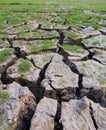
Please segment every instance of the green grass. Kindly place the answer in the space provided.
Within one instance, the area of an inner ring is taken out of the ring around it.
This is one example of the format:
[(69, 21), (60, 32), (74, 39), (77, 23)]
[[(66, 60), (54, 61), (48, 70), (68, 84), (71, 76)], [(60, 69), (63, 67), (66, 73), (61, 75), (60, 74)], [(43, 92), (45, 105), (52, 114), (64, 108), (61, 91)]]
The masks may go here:
[(50, 48), (54, 46), (54, 43), (52, 41), (46, 40), (45, 40), (42, 46), (43, 49)]
[(65, 36), (68, 37), (73, 37), (71, 38), (76, 37), (80, 36), (80, 34), (72, 31), (71, 32), (69, 31), (65, 33)]
[(47, 40), (43, 41), (45, 42), (39, 43), (31, 47), (31, 51), (37, 51), (43, 49), (51, 48), (52, 47), (56, 45), (52, 42), (53, 41)]
[(41, 45), (40, 45), (35, 45), (31, 47), (31, 51), (37, 51), (43, 48), (41, 48)]
[[(84, 0), (60, 0), (56, 1), (56, 0), (48, 2), (48, 0), (28, 0), (0, 0), (0, 6), (1, 10), (0, 15), (0, 22), (2, 26), (0, 26), (0, 28), (5, 28), (9, 26), (4, 23), (7, 19), (10, 23), (10, 25), (13, 25), (21, 23), (25, 21), (27, 21), (32, 20), (37, 18), (38, 19), (44, 20), (47, 18), (48, 14), (36, 13), (36, 11), (40, 12), (43, 11), (47, 12), (51, 14), (51, 15), (53, 19), (54, 15), (50, 13), (58, 11), (62, 9), (64, 12), (70, 11), (72, 13), (66, 14), (62, 13), (61, 16), (63, 20), (66, 19), (68, 23), (74, 26), (74, 23), (79, 23), (83, 24), (84, 21), (88, 19), (86, 18), (92, 17), (89, 24), (92, 25), (92, 22), (98, 22), (98, 20), (102, 19), (100, 18), (101, 14), (97, 19), (97, 16), (96, 15), (86, 14), (83, 13), (82, 10), (90, 10), (95, 12), (99, 12), (106, 11), (106, 1), (104, 0)], [(58, 18), (61, 18), (58, 16), (54, 16)], [(62, 7), (63, 6), (65, 7), (63, 10)], [(14, 3), (19, 3), (21, 4), (16, 4)], [(27, 11), (28, 12), (25, 12), (23, 11)], [(10, 4), (13, 3), (15, 4)], [(28, 4), (31, 3), (33, 4)], [(96, 26), (95, 28), (97, 28)], [(4, 3), (6, 4), (3, 4)]]
[(96, 45), (100, 44), (100, 43), (99, 39), (95, 39), (92, 43), (94, 44), (92, 45)]
[(23, 79), (27, 79), (27, 76), (25, 74), (21, 74), (21, 78)]
[(80, 53), (84, 53), (86, 51), (80, 46), (74, 45), (72, 46), (68, 45), (64, 45), (63, 48), (68, 51), (73, 52)]
[(2, 62), (6, 60), (12, 53), (12, 49), (5, 49), (1, 51), (0, 52), (0, 62)]
[(30, 70), (31, 65), (30, 61), (22, 59), (21, 60), (19, 66), (18, 67), (20, 68), (18, 68), (20, 72), (26, 72)]
[(87, 63), (82, 63), (83, 68), (84, 67), (87, 67)]
[(98, 79), (101, 84), (106, 84), (106, 78), (102, 77), (99, 77)]
[[(9, 36), (9, 32), (11, 33), (19, 31), (20, 33), (20, 37), (24, 37), (28, 38), (30, 37), (39, 38), (43, 36), (46, 37), (56, 36), (57, 34), (53, 32), (49, 32), (38, 30), (36, 31), (38, 32), (26, 33), (25, 30), (30, 29), (28, 30), (33, 29), (34, 25), (32, 24), (24, 25), (26, 26), (22, 27), (12, 30), (7, 29), (8, 27), (21, 24), (26, 21), (29, 23), (34, 20), (35, 22), (35, 20), (39, 21), (43, 23), (42, 27), (50, 28), (53, 23), (50, 21), (55, 20), (57, 21), (56, 24), (55, 28), (63, 28), (67, 26), (69, 26), (73, 27), (77, 29), (81, 29), (82, 25), (83, 27), (87, 27), (91, 26), (95, 29), (97, 30), (101, 28), (100, 21), (105, 19), (105, 16), (102, 15), (103, 11), (106, 11), (106, 1), (104, 0), (66, 0), (52, 0), (54, 1), (43, 0), (0, 0), (0, 33), (4, 32), (7, 33), (6, 35), (2, 34), (0, 35), (0, 39), (4, 38)], [(31, 47), (31, 49), (32, 51), (39, 50), (43, 48), (48, 48), (54, 46), (52, 42), (48, 41), (46, 41), (40, 45), (35, 46), (35, 45)], [(75, 32), (67, 32), (65, 33), (66, 37), (76, 37), (81, 35)], [(66, 22), (66, 26), (63, 26), (64, 19)], [(84, 13), (84, 11), (91, 11), (91, 13)], [(74, 49), (70, 49), (68, 50), (78, 50), (78, 48), (72, 48)], [(9, 21), (9, 25), (5, 22), (8, 20)], [(54, 12), (62, 12), (59, 14)], [(91, 14), (95, 12), (97, 12), (97, 14)], [(67, 47), (66, 46), (66, 49), (69, 49)], [(49, 18), (50, 20), (47, 19)], [(2, 58), (1, 54), (0, 55)]]
[(74, 13), (76, 14), (70, 15), (66, 18), (66, 20), (69, 24), (79, 22), (80, 23), (90, 17), (90, 15), (89, 14), (79, 13), (80, 12), (76, 13), (78, 12)]
[(0, 98), (4, 99), (5, 100), (9, 99), (10, 95), (9, 92), (5, 91), (1, 91), (0, 94)]
[(75, 13), (71, 14), (62, 14), (61, 17), (66, 20), (68, 24), (74, 27), (75, 26), (86, 26), (84, 27), (92, 26), (95, 30), (96, 28), (96, 30), (101, 28), (103, 26), (99, 25), (100, 20), (105, 18), (104, 17), (104, 16), (99, 15), (85, 14), (84, 13), (80, 11), (78, 12), (76, 11)]

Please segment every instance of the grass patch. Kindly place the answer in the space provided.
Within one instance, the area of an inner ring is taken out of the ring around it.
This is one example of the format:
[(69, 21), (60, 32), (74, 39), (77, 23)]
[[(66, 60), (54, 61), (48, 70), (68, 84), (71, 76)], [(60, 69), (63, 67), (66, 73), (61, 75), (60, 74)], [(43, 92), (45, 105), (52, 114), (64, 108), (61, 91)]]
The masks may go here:
[(101, 84), (106, 84), (106, 79), (102, 77), (99, 77), (98, 79)]
[(31, 47), (31, 51), (37, 51), (41, 49), (41, 45), (35, 45)]
[(65, 33), (65, 36), (68, 37), (76, 37), (80, 36), (78, 33), (74, 32), (70, 31), (72, 32), (69, 31)]
[(10, 97), (10, 96), (9, 92), (5, 91), (1, 91), (0, 94), (0, 98), (1, 98), (5, 100), (9, 99)]
[(54, 43), (52, 41), (46, 40), (45, 40), (42, 46), (43, 49), (50, 48), (54, 46)]
[(36, 31), (38, 32), (34, 32), (33, 34), (35, 38), (40, 38), (42, 34), (40, 31)]
[(31, 65), (30, 61), (22, 59), (20, 62), (19, 66), (18, 67), (20, 68), (18, 68), (20, 72), (26, 72), (30, 70)]
[(93, 42), (93, 45), (97, 45), (101, 43), (100, 42), (99, 39), (95, 39)]
[(37, 51), (41, 49), (45, 49), (50, 48), (56, 45), (51, 41), (50, 40), (46, 40), (42, 43), (38, 43), (38, 46), (37, 44), (31, 47), (31, 51)]
[(12, 53), (12, 49), (5, 49), (1, 51), (0, 52), (0, 62), (2, 62), (6, 60)]
[[(0, 0), (0, 22), (1, 24), (0, 29), (2, 30), (10, 26), (22, 23), (23, 22), (33, 20), (40, 20), (44, 22), (44, 21), (48, 22), (47, 18), (49, 15), (51, 19), (60, 19), (56, 22), (59, 24), (60, 23), (63, 27), (62, 22), (63, 21), (66, 19), (67, 24), (71, 25), (72, 26), (79, 26), (75, 24), (79, 24), (88, 26), (92, 26), (96, 29), (98, 29), (100, 28), (100, 24), (99, 26), (98, 23), (101, 19), (103, 19), (101, 15), (97, 16), (98, 15), (87, 14), (83, 13), (83, 10), (91, 10), (91, 12), (101, 12), (106, 11), (106, 6), (105, 8), (106, 2), (105, 0), (98, 1), (100, 0), (97, 0), (76, 0), (60, 0), (56, 1), (56, 0), (51, 1), (45, 0), (30, 0), (30, 2), (27, 0), (5, 0)], [(61, 12), (60, 16), (52, 12), (60, 12), (58, 11), (64, 12), (62, 14)], [(9, 25), (7, 24), (6, 23), (7, 19), (9, 21)], [(36, 37), (40, 36), (38, 35), (40, 34), (36, 34)], [(68, 12), (69, 10), (69, 13), (64, 13), (65, 12)], [(41, 13), (42, 11), (46, 13)], [(91, 18), (91, 19), (88, 18), (92, 17)], [(24, 35), (26, 34), (21, 34)], [(90, 25), (87, 25), (88, 24)]]
[(25, 74), (21, 74), (21, 78), (23, 79), (27, 79), (27, 76)]
[(86, 51), (83, 49), (81, 49), (83, 48), (77, 45), (69, 46), (71, 45), (64, 45), (63, 48), (68, 51), (73, 52), (80, 53), (84, 53)]
[(84, 67), (87, 67), (87, 63), (82, 63), (83, 68)]

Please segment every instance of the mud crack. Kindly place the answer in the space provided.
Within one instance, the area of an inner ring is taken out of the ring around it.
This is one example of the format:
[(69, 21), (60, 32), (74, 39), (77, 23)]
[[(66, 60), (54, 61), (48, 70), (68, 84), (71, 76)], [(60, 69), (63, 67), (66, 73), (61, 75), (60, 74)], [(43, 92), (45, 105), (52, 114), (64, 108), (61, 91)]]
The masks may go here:
[(61, 102), (58, 101), (57, 107), (57, 111), (54, 119), (54, 130), (63, 130), (63, 126), (59, 121), (61, 117), (61, 108), (62, 110)]
[(53, 36), (55, 37), (49, 37), (45, 38), (47, 37), (43, 38), (42, 37), (40, 38), (21, 38), (17, 37), (11, 38), (2, 38), (2, 40), (7, 40), (8, 41), (9, 40), (14, 41), (19, 40), (17, 41), (23, 40), (24, 41), (28, 41), (41, 40), (49, 40), (58, 39), (60, 37), (57, 36)]
[(80, 73), (80, 72), (75, 64), (76, 63), (74, 63), (70, 60), (68, 58), (68, 53), (64, 51), (64, 49), (60, 47), (59, 46), (58, 54), (62, 55), (63, 57), (63, 62), (69, 67), (72, 72), (78, 75), (78, 80), (79, 78), (78, 83), (78, 87), (76, 91), (76, 96), (79, 97), (79, 92), (80, 94), (81, 89), (83, 89), (83, 78), (84, 74)]
[(95, 118), (93, 114), (94, 113), (93, 108), (91, 102), (89, 105), (89, 109), (92, 120), (96, 130), (98, 130), (98, 126)]
[[(81, 42), (81, 46), (86, 50), (87, 50), (89, 54), (81, 59), (80, 60), (80, 61), (93, 60), (103, 65), (106, 65), (106, 63), (102, 63), (101, 61), (96, 58), (93, 57), (97, 54), (97, 51), (93, 50), (92, 52), (88, 46), (87, 48), (83, 42)], [(103, 49), (103, 48), (102, 47), (102, 49)]]

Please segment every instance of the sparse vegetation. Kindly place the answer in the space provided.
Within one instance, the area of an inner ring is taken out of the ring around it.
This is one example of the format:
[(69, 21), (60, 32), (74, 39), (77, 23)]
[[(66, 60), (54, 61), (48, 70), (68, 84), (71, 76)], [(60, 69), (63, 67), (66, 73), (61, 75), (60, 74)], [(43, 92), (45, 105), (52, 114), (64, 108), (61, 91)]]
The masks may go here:
[(105, 78), (101, 76), (101, 77), (98, 78), (99, 82), (102, 84), (106, 84), (106, 79)]
[(87, 67), (87, 63), (82, 63), (83, 68), (84, 67)]
[(80, 53), (84, 53), (85, 51), (86, 50), (82, 49), (82, 47), (75, 45), (72, 46), (68, 45), (64, 45), (64, 47), (63, 48), (68, 51), (73, 52)]
[(20, 62), (19, 67), (18, 65), (19, 69), (20, 72), (25, 72), (29, 71), (29, 70), (31, 66), (31, 65), (30, 61), (26, 60), (23, 60), (23, 58)]
[(40, 43), (33, 46), (31, 48), (32, 51), (37, 51), (41, 49), (45, 49), (50, 48), (56, 45), (51, 41), (47, 40), (46, 40), (42, 43)]
[(5, 91), (1, 91), (0, 94), (0, 98), (4, 99), (5, 100), (9, 99), (10, 95), (9, 92)]
[(41, 49), (41, 45), (35, 45), (31, 47), (31, 51), (37, 51)]
[(42, 46), (42, 48), (47, 49), (45, 48), (50, 48), (54, 46), (54, 43), (52, 41), (46, 40), (45, 40)]
[(26, 75), (22, 73), (21, 76), (22, 79), (27, 79), (27, 76)]
[(93, 42), (94, 45), (96, 45), (100, 43), (99, 39), (95, 39)]
[(12, 49), (2, 49), (4, 50), (0, 51), (0, 62), (2, 62), (8, 58), (12, 53)]
[(72, 31), (68, 31), (67, 33), (66, 31), (66, 35), (65, 33), (66, 37), (71, 37), (71, 38), (80, 36), (80, 34)]

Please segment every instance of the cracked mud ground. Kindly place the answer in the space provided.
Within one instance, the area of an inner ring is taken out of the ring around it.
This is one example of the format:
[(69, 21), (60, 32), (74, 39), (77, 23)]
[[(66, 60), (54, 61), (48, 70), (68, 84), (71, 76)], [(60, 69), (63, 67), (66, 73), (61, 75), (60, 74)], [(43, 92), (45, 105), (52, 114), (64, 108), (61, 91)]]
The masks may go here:
[[(2, 45), (0, 43), (0, 56), (5, 55), (4, 59), (0, 58), (0, 130), (65, 130), (106, 130), (106, 42), (106, 28), (100, 30), (96, 30), (91, 27), (83, 27), (78, 30), (68, 25), (67, 21), (62, 21), (62, 19), (59, 20), (58, 18), (61, 13), (69, 13), (64, 10), (60, 10), (50, 13), (41, 11), (36, 13), (44, 14), (48, 13), (47, 21), (45, 22), (38, 20), (27, 21), (23, 23), (14, 26), (10, 26), (5, 29), (6, 37), (1, 36)], [(71, 37), (73, 36), (67, 36), (67, 32), (70, 32), (77, 31), (82, 36)], [(101, 39), (98, 44), (93, 44), (95, 39)], [(50, 15), (54, 15), (58, 16), (57, 19), (53, 19)], [(25, 34), (23, 36), (21, 32), (22, 29)], [(24, 13), (24, 9), (22, 11), (17, 13)]]

